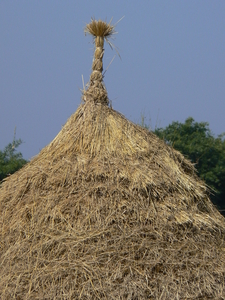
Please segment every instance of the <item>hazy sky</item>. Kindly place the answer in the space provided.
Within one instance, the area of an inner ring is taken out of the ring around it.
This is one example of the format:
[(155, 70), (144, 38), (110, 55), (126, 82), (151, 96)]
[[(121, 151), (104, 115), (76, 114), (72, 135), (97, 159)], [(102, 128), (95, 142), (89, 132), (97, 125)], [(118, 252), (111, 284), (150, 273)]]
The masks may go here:
[(27, 160), (35, 155), (55, 137), (70, 116), (75, 112), (81, 101), (82, 75), (86, 84), (90, 76), (93, 53), (93, 44), (90, 36), (84, 36), (83, 27), (93, 17), (109, 21), (113, 17), (113, 24), (125, 16), (116, 28), (118, 32), (113, 43), (118, 47), (121, 58), (106, 44), (104, 59), (104, 70), (116, 54), (115, 59), (106, 72), (104, 81), (114, 108), (136, 123), (141, 121), (141, 114), (145, 115), (147, 124), (153, 128), (166, 126), (173, 121), (184, 122), (187, 117), (191, 116), (197, 121), (208, 121), (214, 134), (225, 132), (225, 0), (219, 0), (176, 0), (165, 1), (135, 0), (124, 1), (46, 0), (0, 0), (0, 147), (1, 151), (13, 138), (14, 129), (16, 125), (16, 138), (21, 138), (25, 143), (18, 148)]

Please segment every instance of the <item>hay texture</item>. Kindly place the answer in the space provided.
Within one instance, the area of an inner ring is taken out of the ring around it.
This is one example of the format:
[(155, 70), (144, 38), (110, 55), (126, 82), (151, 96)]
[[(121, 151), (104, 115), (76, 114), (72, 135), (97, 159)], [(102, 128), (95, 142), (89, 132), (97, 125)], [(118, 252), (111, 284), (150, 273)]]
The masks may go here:
[(115, 30), (115, 26), (112, 25), (111, 22), (107, 23), (101, 20), (98, 21), (94, 19), (92, 19), (91, 23), (87, 24), (84, 30), (85, 33), (92, 35), (94, 44), (95, 44), (95, 48), (92, 67), (92, 73), (89, 82), (88, 89), (83, 91), (83, 100), (86, 102), (91, 101), (96, 103), (100, 103), (108, 105), (109, 103), (107, 92), (104, 85), (103, 81), (103, 77), (102, 73), (103, 69), (104, 42), (105, 40), (112, 48), (113, 46), (110, 40), (114, 34), (116, 34)]
[(0, 299), (7, 299), (161, 299), (225, 299), (224, 277), (225, 273), (225, 221), (209, 200), (207, 187), (197, 176), (193, 165), (180, 154), (162, 141), (152, 133), (129, 121), (104, 103), (89, 99), (78, 108), (52, 142), (41, 151), (33, 160), (3, 182), (0, 189)]

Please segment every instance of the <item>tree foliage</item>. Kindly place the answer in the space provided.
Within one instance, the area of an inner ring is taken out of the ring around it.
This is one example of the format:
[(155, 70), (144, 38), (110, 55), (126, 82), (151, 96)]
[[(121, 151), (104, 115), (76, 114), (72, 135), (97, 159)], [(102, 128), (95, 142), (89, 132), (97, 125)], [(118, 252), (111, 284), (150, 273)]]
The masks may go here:
[(9, 175), (12, 174), (18, 170), (24, 165), (28, 162), (23, 158), (21, 152), (17, 152), (17, 148), (21, 145), (22, 141), (21, 139), (16, 140), (14, 134), (14, 137), (13, 142), (8, 144), (2, 152), (0, 149), (0, 181), (2, 180)]
[(165, 142), (169, 144), (179, 151), (196, 164), (196, 168), (200, 176), (214, 191), (211, 196), (212, 201), (221, 209), (225, 209), (225, 138), (225, 133), (215, 137), (212, 133), (207, 122), (195, 122), (193, 118), (189, 117), (184, 123), (174, 122), (165, 128), (160, 128), (155, 130), (155, 134), (166, 141)]

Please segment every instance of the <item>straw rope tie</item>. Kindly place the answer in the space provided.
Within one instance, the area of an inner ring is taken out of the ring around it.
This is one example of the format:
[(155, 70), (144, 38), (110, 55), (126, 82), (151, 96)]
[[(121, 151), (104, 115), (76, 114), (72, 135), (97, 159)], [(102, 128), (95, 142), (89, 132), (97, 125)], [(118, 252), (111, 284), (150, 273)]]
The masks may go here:
[(86, 102), (91, 101), (95, 103), (100, 103), (108, 106), (109, 102), (108, 95), (103, 82), (103, 77), (102, 73), (103, 69), (104, 44), (104, 39), (108, 40), (115, 32), (114, 26), (101, 20), (97, 21), (94, 19), (92, 19), (91, 23), (87, 24), (84, 31), (92, 35), (94, 39), (95, 45), (95, 49), (92, 66), (92, 72), (90, 76), (89, 85), (88, 89), (83, 92), (83, 100)]

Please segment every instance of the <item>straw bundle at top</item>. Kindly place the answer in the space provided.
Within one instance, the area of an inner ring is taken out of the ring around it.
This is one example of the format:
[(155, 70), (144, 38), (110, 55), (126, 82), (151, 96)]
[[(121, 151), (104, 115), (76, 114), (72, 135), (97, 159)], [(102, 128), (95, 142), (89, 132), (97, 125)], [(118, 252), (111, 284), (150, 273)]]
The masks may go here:
[(85, 30), (94, 35), (96, 46), (93, 68), (88, 89), (83, 92), (84, 102), (70, 118), (54, 140), (23, 168), (6, 179), (0, 186), (0, 299), (7, 299), (225, 299), (224, 277), (225, 273), (225, 221), (209, 200), (207, 187), (197, 176), (193, 165), (179, 153), (160, 140), (152, 133), (129, 121), (119, 113), (108, 107), (108, 96), (103, 83), (102, 72), (103, 40), (115, 32), (113, 25), (100, 21), (92, 20)]

